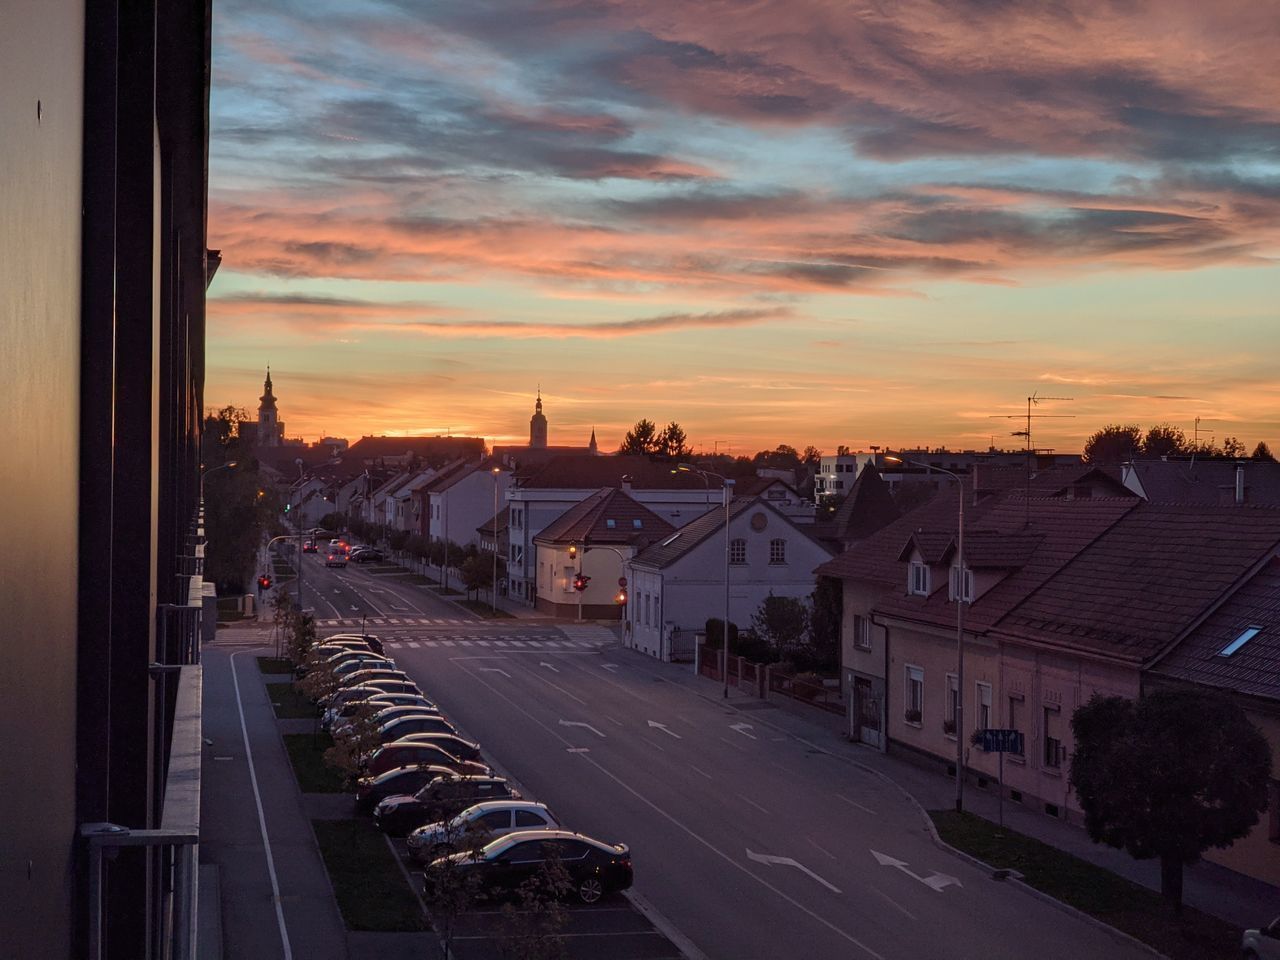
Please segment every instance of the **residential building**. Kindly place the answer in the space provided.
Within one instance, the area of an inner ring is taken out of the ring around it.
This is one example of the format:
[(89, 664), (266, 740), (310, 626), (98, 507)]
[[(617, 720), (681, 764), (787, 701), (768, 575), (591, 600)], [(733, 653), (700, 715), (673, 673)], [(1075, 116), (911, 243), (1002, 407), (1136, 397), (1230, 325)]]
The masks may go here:
[(423, 533), (431, 539), (449, 541), (465, 546), (479, 543), (479, 526), (493, 516), (495, 503), (504, 504), (513, 471), (491, 456), (483, 460), (458, 461), (443, 468), (419, 493), (424, 513)]
[(1280, 462), (1247, 460), (1137, 460), (1122, 466), (1123, 484), (1137, 495), (1149, 501), (1206, 504), (1280, 504)]
[(814, 568), (831, 559), (832, 553), (763, 497), (737, 498), (730, 503), (727, 538), (723, 506), (706, 512), (631, 559), (626, 566), (630, 595), (626, 644), (661, 660), (671, 659), (673, 647), (690, 640), (695, 632), (704, 629), (707, 619), (725, 617), (727, 570), (729, 620), (745, 628), (769, 595), (808, 599), (815, 588)]
[[(625, 564), (634, 554), (675, 531), (671, 524), (618, 488), (605, 487), (571, 508), (543, 529), (534, 539), (537, 567), (535, 606), (538, 610), (555, 616), (594, 619), (622, 619), (624, 607), (615, 602), (623, 585), (619, 581), (626, 576)], [(587, 590), (577, 591), (573, 585), (579, 574), (588, 577)]]
[(881, 478), (874, 464), (866, 464), (838, 503), (819, 505), (817, 518), (809, 532), (836, 553), (847, 549), (898, 518), (901, 514), (888, 487)]
[(851, 490), (855, 480), (866, 466), (875, 464), (877, 457), (876, 453), (858, 452), (821, 457), (815, 479), (815, 498), (819, 500), (845, 496)]
[(0, 607), (6, 666), (0, 677), (0, 763), (7, 787), (0, 794), (0, 951), (14, 958), (104, 957), (110, 960), (166, 958), (191, 938), (199, 830), (200, 678), (197, 650), (203, 591), (201, 578), (200, 447), (204, 379), (205, 289), (220, 260), (206, 245), (209, 3), (47, 1), (5, 5), (0, 33), (0, 171), (0, 330), (0, 398), (7, 413), (4, 469), (0, 471), (0, 520), (13, 548), (0, 554)]
[[(803, 498), (792, 483), (785, 479), (772, 475), (782, 471), (772, 471), (765, 468), (759, 468), (755, 477), (737, 479), (734, 486), (734, 497), (750, 497), (759, 496), (794, 523), (811, 524), (815, 518), (815, 503)], [(714, 503), (720, 500), (718, 488), (712, 487), (708, 492), (708, 501)]]
[(419, 464), (437, 467), (453, 460), (468, 457), (480, 457), (484, 452), (485, 444), (483, 438), (444, 436), (421, 437), (413, 436), (367, 436), (351, 444), (340, 456), (344, 463), (358, 464), (362, 467), (408, 467)]

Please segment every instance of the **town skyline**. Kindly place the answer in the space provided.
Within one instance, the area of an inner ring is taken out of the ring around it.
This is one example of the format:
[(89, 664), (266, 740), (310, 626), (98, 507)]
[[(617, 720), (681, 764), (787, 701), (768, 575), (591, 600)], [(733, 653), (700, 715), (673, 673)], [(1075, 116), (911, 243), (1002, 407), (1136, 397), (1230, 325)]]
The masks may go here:
[(1280, 436), (1280, 394), (1269, 364), (1279, 337), (1275, 305), (1275, 106), (1256, 92), (1280, 82), (1270, 45), (1275, 29), (1254, 6), (966, 11), (920, 2), (872, 15), (841, 17), (814, 0), (783, 13), (767, 4), (731, 18), (682, 4), (545, 6), (534, 1), (423, 10), (407, 4), (264, 5), (227, 0), (214, 24), (209, 242), (224, 258), (210, 295), (208, 391), (212, 406), (252, 398), (268, 361), (288, 383), (289, 421), (301, 435), (452, 432), (515, 440), (537, 385), (568, 436), (597, 427), (605, 449), (639, 416), (682, 422), (693, 438), (760, 450), (805, 434), (819, 448), (899, 441), (962, 448), (1003, 444), (991, 416), (1019, 413), (1030, 393), (1073, 397), (1070, 420), (1044, 421), (1037, 444), (1067, 450), (1105, 422), (1169, 423), (1254, 442)]

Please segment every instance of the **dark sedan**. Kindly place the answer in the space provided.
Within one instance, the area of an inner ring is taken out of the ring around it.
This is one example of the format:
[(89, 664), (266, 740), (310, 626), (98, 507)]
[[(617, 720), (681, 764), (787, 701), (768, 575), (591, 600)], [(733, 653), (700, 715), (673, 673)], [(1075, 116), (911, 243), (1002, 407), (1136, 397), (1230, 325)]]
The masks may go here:
[(464, 760), (478, 761), (482, 759), (480, 746), (455, 734), (449, 733), (428, 733), (420, 733), (408, 734), (400, 738), (395, 742), (402, 743), (419, 743), (435, 745)]
[(371, 813), (378, 804), (387, 797), (402, 795), (412, 795), (439, 777), (455, 778), (457, 774), (448, 768), (429, 765), (416, 765), (394, 768), (374, 777), (363, 777), (357, 782), (356, 797), (356, 809), (362, 813)]
[(513, 833), (493, 841), (474, 855), (464, 852), (444, 858), (465, 874), (478, 876), (480, 887), (495, 895), (510, 894), (540, 870), (550, 858), (558, 859), (568, 874), (573, 894), (583, 903), (593, 904), (607, 894), (629, 888), (634, 880), (630, 849), (625, 844), (607, 844), (570, 831), (533, 831)]
[(359, 563), (380, 562), (384, 560), (384, 556), (382, 552), (373, 548), (365, 548), (354, 553), (351, 558), (355, 562)]
[(456, 814), (477, 804), (493, 800), (520, 799), (520, 794), (505, 779), (494, 776), (458, 776), (446, 774), (433, 780), (411, 795), (390, 795), (378, 804), (374, 813), (375, 822), (380, 829), (393, 836), (404, 835), (425, 824), (452, 818)]
[(456, 734), (456, 729), (442, 716), (409, 716), (390, 721), (382, 727), (379, 733), (379, 742), (384, 744), (401, 739), (406, 735), (420, 733), (441, 733)]
[(425, 764), (445, 767), (459, 773), (490, 772), (485, 765), (476, 761), (465, 760), (450, 753), (442, 747), (432, 744), (397, 741), (385, 745), (374, 752), (369, 758), (365, 766), (365, 775), (376, 776), (396, 767)]

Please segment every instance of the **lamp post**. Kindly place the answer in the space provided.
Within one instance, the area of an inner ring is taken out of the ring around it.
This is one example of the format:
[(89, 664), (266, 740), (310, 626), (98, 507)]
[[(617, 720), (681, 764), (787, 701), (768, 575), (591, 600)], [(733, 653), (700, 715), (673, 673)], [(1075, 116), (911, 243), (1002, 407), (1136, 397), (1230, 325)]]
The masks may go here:
[(958, 514), (956, 600), (957, 683), (956, 708), (954, 719), (956, 730), (956, 787), (955, 810), (960, 813), (963, 809), (965, 728), (963, 720), (964, 680), (964, 621), (967, 598), (964, 556), (964, 509), (965, 493), (962, 479), (955, 473), (923, 462), (890, 455), (885, 456), (888, 461), (925, 467), (946, 475), (956, 482), (959, 496)]
[(303, 562), (304, 558), (303, 545), (303, 505), (302, 500), (303, 496), (302, 487), (305, 482), (305, 477), (303, 467), (305, 462), (300, 458), (296, 458), (295, 463), (299, 471), (298, 545), (297, 560), (297, 604), (299, 615), (303, 610)]
[(220, 470), (233, 468), (238, 465), (238, 461), (234, 460), (207, 470), (202, 468), (200, 479), (200, 499), (203, 504), (204, 495), (203, 491), (204, 481), (207, 476)]
[(729, 648), (730, 604), (730, 514), (731, 491), (736, 481), (720, 474), (698, 468), (690, 464), (679, 464), (672, 472), (689, 472), (702, 476), (705, 483), (708, 477), (715, 477), (721, 481), (723, 494), (725, 535), (724, 618), (722, 628), (722, 662), (723, 696), (726, 700), (729, 695), (728, 664)]
[(498, 541), (497, 528), (498, 502), (500, 467), (494, 466), (491, 471), (493, 478), (493, 509), (494, 539), (492, 553), (493, 565), (491, 587), (491, 603), (493, 615), (496, 619), (496, 599), (498, 560)]

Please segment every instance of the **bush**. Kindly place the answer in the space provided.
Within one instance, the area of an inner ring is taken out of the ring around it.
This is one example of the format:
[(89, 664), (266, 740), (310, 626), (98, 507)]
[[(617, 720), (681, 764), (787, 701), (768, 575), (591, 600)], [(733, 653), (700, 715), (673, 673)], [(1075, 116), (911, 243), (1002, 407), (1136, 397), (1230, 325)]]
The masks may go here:
[[(716, 649), (720, 649), (723, 643), (724, 621), (718, 618), (711, 618), (705, 622), (706, 646)], [(730, 650), (739, 638), (738, 626), (730, 621), (729, 628), (729, 634)]]

